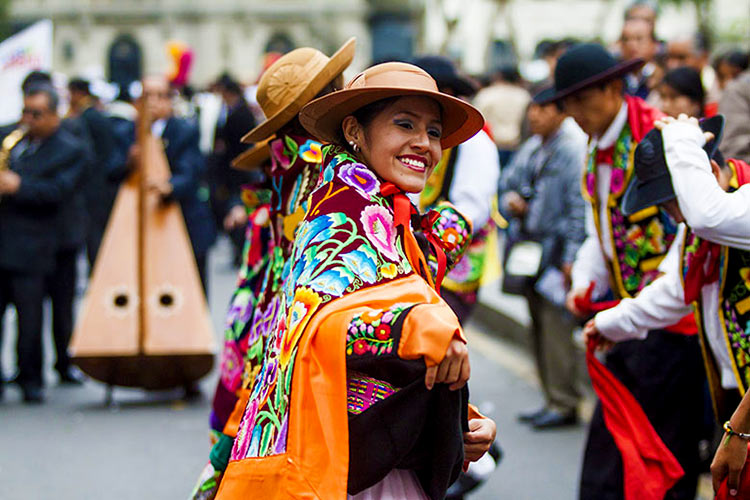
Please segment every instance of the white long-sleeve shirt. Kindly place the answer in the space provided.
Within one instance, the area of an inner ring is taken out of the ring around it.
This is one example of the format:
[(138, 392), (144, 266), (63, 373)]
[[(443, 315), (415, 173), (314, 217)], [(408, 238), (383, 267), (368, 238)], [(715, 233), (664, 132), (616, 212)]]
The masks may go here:
[[(596, 187), (598, 199), (600, 200), (599, 215), (601, 242), (596, 227), (591, 206), (587, 203), (586, 212), (586, 239), (578, 251), (572, 270), (572, 289), (587, 288), (591, 282), (595, 283), (593, 298), (599, 298), (605, 294), (609, 288), (609, 269), (607, 263), (613, 259), (613, 242), (607, 212), (607, 201), (610, 193), (611, 175), (611, 166), (606, 164), (597, 164), (597, 183)], [(627, 105), (624, 101), (618, 113), (602, 137), (592, 139), (589, 145), (589, 155), (597, 148), (606, 149), (614, 145), (627, 121)]]
[[(732, 193), (725, 193), (714, 178), (706, 153), (701, 149), (704, 142), (703, 134), (694, 126), (675, 122), (664, 129), (663, 134), (666, 159), (679, 205), (687, 223), (699, 237), (724, 245), (750, 250), (750, 184)], [(636, 298), (622, 300), (617, 307), (597, 314), (595, 321), (597, 329), (607, 338), (618, 341), (645, 337), (648, 331), (672, 325), (691, 311), (691, 306), (684, 303), (684, 290), (680, 273), (686, 227), (682, 226), (659, 269), (665, 273), (642, 290)], [(720, 371), (722, 387), (729, 389), (738, 387), (719, 317), (719, 281), (701, 287), (702, 316), (707, 340)]]

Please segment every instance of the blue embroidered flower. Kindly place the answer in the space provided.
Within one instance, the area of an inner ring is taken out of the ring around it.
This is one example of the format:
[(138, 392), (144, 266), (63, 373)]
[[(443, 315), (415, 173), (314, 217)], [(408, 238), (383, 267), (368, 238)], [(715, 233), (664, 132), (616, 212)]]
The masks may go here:
[(341, 296), (346, 289), (353, 281), (355, 277), (353, 273), (346, 268), (342, 266), (325, 271), (315, 278), (309, 283), (309, 287), (318, 292), (335, 296)]
[(378, 273), (378, 263), (377, 254), (372, 247), (363, 244), (357, 249), (346, 254), (341, 255), (341, 258), (349, 269), (356, 275), (360, 277), (364, 282), (370, 284), (375, 283)]

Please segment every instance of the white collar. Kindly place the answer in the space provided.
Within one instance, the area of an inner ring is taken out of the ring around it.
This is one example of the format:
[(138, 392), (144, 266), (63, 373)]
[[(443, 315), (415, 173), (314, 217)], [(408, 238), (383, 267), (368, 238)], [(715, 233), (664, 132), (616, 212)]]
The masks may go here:
[(162, 135), (166, 126), (167, 120), (165, 119), (158, 119), (152, 124), (151, 131), (154, 136), (161, 138)]
[(606, 131), (599, 138), (595, 140), (593, 145), (599, 148), (606, 149), (613, 145), (619, 136), (627, 120), (627, 104), (624, 100), (616, 116)]

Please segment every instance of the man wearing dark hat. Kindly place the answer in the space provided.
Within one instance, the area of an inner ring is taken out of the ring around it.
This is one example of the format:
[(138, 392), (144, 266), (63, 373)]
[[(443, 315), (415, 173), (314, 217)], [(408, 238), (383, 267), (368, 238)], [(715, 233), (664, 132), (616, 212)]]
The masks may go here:
[[(414, 198), (421, 210), (425, 211), (443, 201), (450, 202), (473, 223), (473, 239), (463, 258), (445, 278), (442, 285), (443, 297), (453, 309), (462, 322), (466, 321), (474, 307), (484, 266), (487, 238), (493, 226), (491, 218), (491, 201), (495, 195), (500, 173), (500, 165), (498, 152), (490, 136), (483, 129), (469, 140), (452, 149), (446, 151), (430, 177), (422, 193)], [(439, 56), (422, 56), (413, 63), (428, 72), (435, 80), (441, 92), (454, 96), (469, 98), (476, 92), (477, 87), (475, 83), (460, 73), (449, 59)]]
[[(523, 144), (509, 165), (504, 168), (501, 176), (499, 205), (501, 212), (509, 222), (508, 241), (532, 240), (541, 243), (543, 250), (538, 281), (525, 291), (532, 320), (531, 332), (538, 372), (546, 402), (541, 409), (521, 414), (518, 419), (531, 424), (536, 430), (577, 424), (577, 407), (581, 396), (577, 387), (577, 370), (582, 364), (582, 358), (573, 341), (572, 334), (578, 323), (564, 307), (564, 294), (569, 283), (571, 267), (577, 251), (585, 237), (585, 204), (580, 195), (580, 176), (586, 153), (586, 138), (578, 126), (553, 103), (546, 102), (554, 93), (554, 89), (547, 87), (535, 95), (527, 113), (530, 131), (534, 134)], [(552, 295), (559, 291), (558, 298)]]
[[(633, 299), (625, 299), (616, 307), (600, 313), (585, 326), (585, 337), (604, 336), (607, 340), (620, 341), (645, 337), (648, 331), (664, 327), (692, 311), (694, 305), (701, 324), (700, 332), (705, 347), (703, 351), (717, 422), (727, 422), (733, 431), (747, 433), (750, 429), (747, 422), (732, 416), (742, 392), (746, 392), (750, 378), (749, 346), (741, 340), (749, 336), (750, 304), (750, 224), (750, 166), (740, 160), (731, 159), (725, 162), (716, 148), (718, 139), (706, 142), (705, 131), (720, 136), (722, 118), (718, 117), (701, 123), (700, 130), (694, 121), (682, 114), (679, 120), (667, 118), (642, 141), (636, 152), (636, 180), (626, 195), (623, 207), (629, 214), (657, 203), (688, 225), (681, 227), (678, 237), (660, 267), (664, 273)], [(732, 435), (728, 445), (747, 447), (747, 443)]]
[[(602, 46), (595, 44), (582, 44), (572, 48), (561, 57), (555, 72), (556, 93), (554, 97), (590, 137), (588, 158), (583, 178), (583, 195), (591, 207), (587, 212), (587, 237), (577, 255), (572, 272), (572, 289), (567, 298), (568, 309), (581, 318), (591, 315), (595, 307), (588, 299), (602, 300), (612, 295), (617, 299), (634, 297), (659, 275), (658, 266), (675, 237), (678, 225), (665, 211), (654, 208), (626, 216), (620, 208), (621, 200), (631, 180), (633, 170), (632, 151), (661, 115), (638, 98), (623, 95), (623, 76), (643, 64), (642, 59), (618, 63)], [(699, 365), (700, 352), (695, 325), (687, 320), (643, 340), (618, 344), (608, 353), (606, 366), (633, 394), (661, 438), (685, 470), (685, 476), (669, 493), (669, 498), (694, 498), (699, 464), (698, 445), (700, 434), (700, 418), (689, 418), (702, 413), (703, 393), (686, 389), (700, 385), (703, 374), (694, 368)], [(582, 472), (580, 498), (585, 499), (623, 498), (623, 467), (622, 457), (604, 421), (600, 403), (592, 418)]]

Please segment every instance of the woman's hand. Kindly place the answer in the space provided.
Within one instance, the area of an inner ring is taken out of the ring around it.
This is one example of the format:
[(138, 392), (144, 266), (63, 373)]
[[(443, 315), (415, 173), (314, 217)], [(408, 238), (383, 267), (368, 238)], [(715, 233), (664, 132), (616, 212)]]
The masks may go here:
[(714, 491), (717, 492), (724, 479), (727, 478), (729, 492), (731, 496), (736, 496), (739, 489), (740, 477), (747, 458), (748, 448), (748, 442), (736, 436), (729, 436), (725, 433), (724, 437), (721, 442), (717, 450), (710, 468), (711, 472)]
[(435, 383), (445, 383), (450, 384), (449, 390), (456, 390), (462, 388), (466, 383), (470, 376), (470, 367), (468, 355), (468, 350), (465, 343), (458, 339), (454, 338), (450, 343), (446, 351), (445, 357), (439, 365), (428, 367), (425, 376), (425, 384), (428, 389), (432, 389)]
[(591, 318), (585, 325), (582, 332), (584, 344), (587, 345), (592, 341), (596, 343), (596, 349), (600, 351), (605, 351), (614, 346), (614, 342), (605, 338), (597, 328), (595, 322), (595, 318)]
[(468, 421), (469, 431), (463, 434), (464, 448), (464, 456), (465, 460), (474, 462), (478, 460), (488, 451), (496, 436), (496, 424), (491, 418), (477, 418)]

